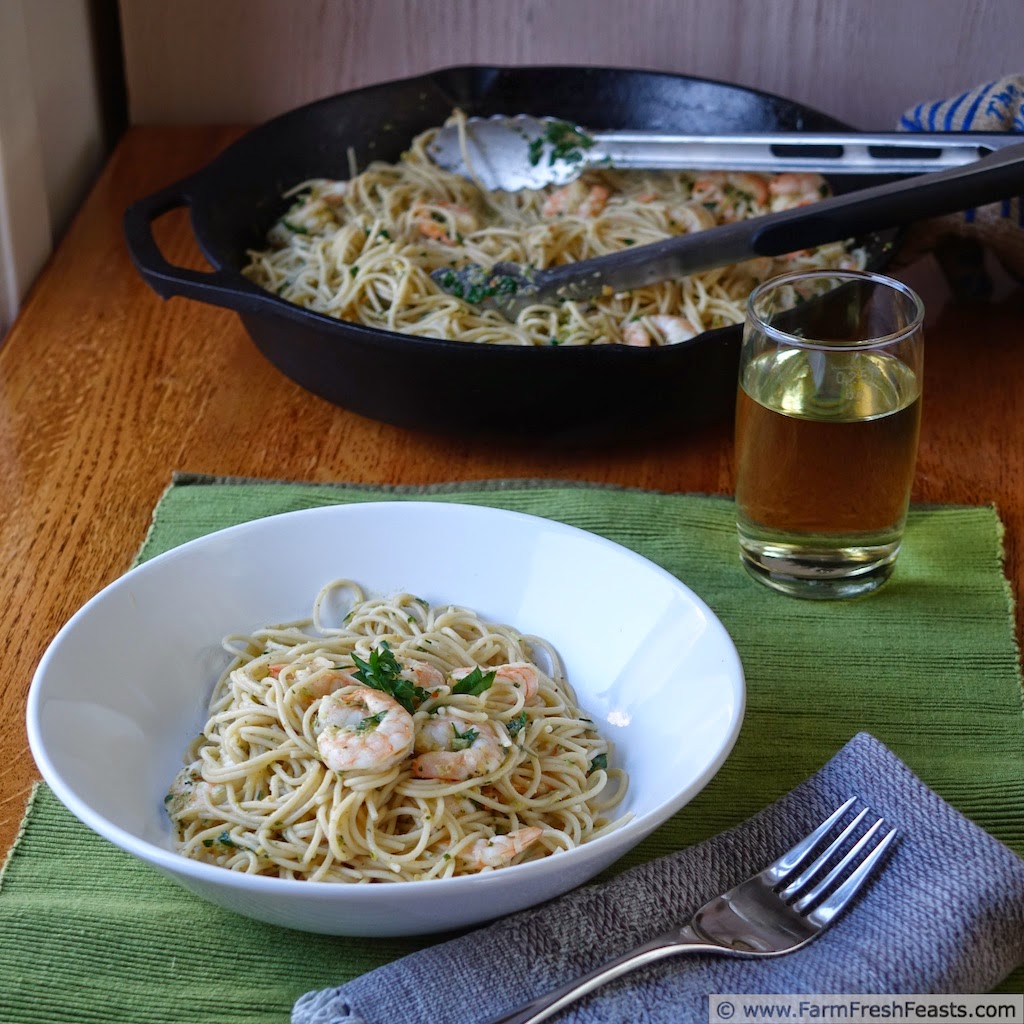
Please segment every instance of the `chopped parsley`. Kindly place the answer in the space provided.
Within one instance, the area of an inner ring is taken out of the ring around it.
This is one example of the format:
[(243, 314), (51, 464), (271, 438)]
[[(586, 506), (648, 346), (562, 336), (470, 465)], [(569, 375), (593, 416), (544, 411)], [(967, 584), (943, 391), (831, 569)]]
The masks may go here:
[(308, 235), (310, 232), (306, 227), (296, 224), (286, 219), (281, 220), (282, 225), (294, 233)]
[(377, 727), (388, 712), (385, 710), (364, 718), (356, 725), (356, 733), (362, 733), (371, 731)]
[(478, 696), (490, 688), (494, 681), (495, 671), (485, 673), (477, 666), (468, 674), (457, 682), (452, 689), (452, 694), (466, 694), (474, 696)]
[(232, 839), (228, 831), (224, 830), (215, 839), (211, 838), (203, 839), (203, 845), (208, 848), (212, 847), (215, 842), (230, 847), (234, 848), (238, 845)]
[(608, 766), (608, 761), (607, 754), (602, 753), (594, 758), (591, 762), (587, 775), (591, 774), (597, 770), (606, 770)]
[(515, 276), (504, 274), (492, 275), (481, 267), (470, 266), (462, 278), (452, 270), (447, 270), (438, 276), (439, 283), (445, 291), (472, 304), (478, 304), (490, 297), (501, 295), (515, 295), (519, 290), (521, 284)]
[(595, 140), (577, 127), (567, 122), (558, 120), (548, 123), (542, 136), (531, 141), (528, 149), (531, 166), (535, 166), (540, 162), (546, 143), (551, 146), (548, 159), (549, 166), (560, 160), (570, 163), (580, 163), (584, 158), (584, 152), (595, 145)]
[(366, 662), (353, 652), (352, 659), (358, 670), (352, 674), (354, 678), (368, 687), (387, 693), (412, 714), (415, 710), (417, 705), (429, 696), (430, 692), (400, 677), (403, 670), (390, 648), (388, 641), (382, 641), (380, 647), (371, 652)]
[(459, 733), (454, 723), (452, 723), (453, 737), (451, 744), (452, 751), (460, 751), (469, 748), (478, 737), (479, 733), (476, 729), (470, 728), (463, 733)]
[(527, 714), (524, 709), (516, 716), (508, 721), (507, 725), (507, 729), (511, 737), (515, 736), (527, 725)]

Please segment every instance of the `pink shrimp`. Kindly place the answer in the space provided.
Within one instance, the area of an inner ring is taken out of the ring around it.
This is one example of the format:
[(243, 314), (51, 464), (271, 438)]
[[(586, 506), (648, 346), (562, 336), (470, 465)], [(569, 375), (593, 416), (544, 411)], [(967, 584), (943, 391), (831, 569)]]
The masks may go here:
[(771, 198), (770, 205), (773, 213), (817, 202), (831, 194), (828, 184), (822, 176), (816, 173), (794, 172), (785, 172), (775, 176), (768, 185)]
[[(497, 666), (492, 669), (481, 669), (484, 673), (494, 671), (495, 679), (507, 682), (515, 689), (522, 689), (524, 703), (528, 703), (537, 694), (539, 685), (539, 674), (535, 666), (527, 662), (515, 662)], [(467, 676), (474, 670), (470, 668), (458, 668), (449, 673), (449, 678), (457, 681)]]
[(741, 219), (747, 212), (756, 211), (767, 203), (770, 195), (768, 182), (760, 175), (750, 172), (706, 172), (694, 181), (691, 195), (693, 201), (712, 206), (720, 219), (727, 222)]
[(677, 344), (689, 340), (701, 332), (685, 317), (663, 314), (654, 314), (629, 323), (623, 329), (623, 344), (638, 347), (651, 347), (656, 343), (668, 345)]
[(467, 208), (447, 201), (438, 201), (431, 204), (420, 204), (413, 208), (412, 212), (413, 223), (418, 231), (427, 238), (448, 246), (453, 246), (460, 243), (462, 236), (478, 229), (477, 217)]
[(415, 735), (415, 749), (417, 754), (412, 763), (413, 774), (416, 778), (461, 781), (489, 774), (500, 767), (504, 759), (504, 750), (497, 729), (489, 722), (476, 722), (449, 716), (442, 711), (421, 723)]
[(542, 836), (543, 830), (535, 825), (490, 838), (478, 840), (471, 845), (463, 856), (477, 871), (486, 868), (498, 868), (506, 866), (520, 853)]
[(385, 770), (401, 762), (412, 751), (414, 740), (414, 724), (412, 715), (394, 699), (383, 692), (367, 687), (358, 687), (350, 691), (333, 693), (325, 698), (317, 713), (321, 731), (317, 737), (317, 747), (324, 762), (332, 771), (367, 770)]
[(542, 216), (549, 217), (565, 215), (572, 215), (584, 218), (595, 217), (602, 212), (611, 195), (611, 190), (602, 185), (587, 186), (581, 182), (577, 181), (556, 190), (549, 195), (542, 208)]

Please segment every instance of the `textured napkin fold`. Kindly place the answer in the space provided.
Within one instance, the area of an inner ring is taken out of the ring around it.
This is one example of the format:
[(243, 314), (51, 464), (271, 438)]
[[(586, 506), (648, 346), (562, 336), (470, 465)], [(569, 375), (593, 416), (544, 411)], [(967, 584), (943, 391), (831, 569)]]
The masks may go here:
[(776, 959), (740, 961), (711, 956), (682, 956), (642, 969), (587, 996), (557, 1019), (580, 1024), (629, 1020), (638, 1024), (681, 1024), (707, 1021), (709, 993), (981, 993), (990, 989), (1024, 959), (1024, 861), (942, 800), (876, 739), (861, 732), (813, 777), (744, 823), (699, 844), (649, 862), (604, 883), (584, 887), (554, 901), (396, 961), (340, 987), (309, 993), (296, 1001), (292, 1024), (381, 1024), (398, 1021), (462, 1024), (469, 1019), (483, 1021), (507, 1012), (689, 917), (704, 901), (738, 883), (776, 858), (850, 795), (857, 794), (901, 830), (901, 839), (884, 869), (825, 935), (795, 954)]

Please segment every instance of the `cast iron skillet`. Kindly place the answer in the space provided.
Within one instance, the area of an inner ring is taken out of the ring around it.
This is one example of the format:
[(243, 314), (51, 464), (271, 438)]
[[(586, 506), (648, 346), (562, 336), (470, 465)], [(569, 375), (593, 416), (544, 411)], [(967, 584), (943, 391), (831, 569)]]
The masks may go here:
[[(779, 97), (710, 80), (636, 70), (577, 67), (498, 67), (463, 66), (356, 90), (301, 107), (252, 130), (197, 173), (133, 204), (125, 214), (125, 233), (134, 264), (153, 289), (164, 298), (180, 295), (236, 310), (255, 344), (274, 365), (302, 386), (332, 402), (373, 419), (432, 432), (468, 434), (522, 434), (575, 442), (677, 432), (701, 421), (732, 415), (741, 328), (711, 330), (683, 344), (647, 350), (620, 346), (522, 348), (416, 338), (341, 321), (294, 305), (250, 283), (241, 273), (248, 249), (263, 247), (266, 232), (290, 204), (281, 194), (296, 183), (312, 177), (347, 178), (350, 147), (361, 168), (374, 159), (396, 160), (417, 133), (442, 123), (456, 106), (471, 115), (516, 114), (552, 115), (596, 129), (645, 129), (689, 133), (848, 130), (840, 121)], [(163, 213), (187, 205), (198, 244), (215, 270), (203, 273), (174, 266), (162, 258), (150, 226)], [(865, 238), (872, 270), (886, 264), (895, 231)], [(866, 186), (863, 177), (833, 178), (836, 193)]]

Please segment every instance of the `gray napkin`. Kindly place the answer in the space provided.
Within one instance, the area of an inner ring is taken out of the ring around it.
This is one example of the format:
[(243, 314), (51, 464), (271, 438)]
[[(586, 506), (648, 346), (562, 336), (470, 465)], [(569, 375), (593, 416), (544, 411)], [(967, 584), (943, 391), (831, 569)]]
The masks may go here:
[(847, 797), (856, 794), (900, 829), (902, 835), (885, 867), (846, 914), (806, 949), (777, 959), (741, 960), (690, 954), (649, 966), (594, 992), (555, 1019), (578, 1024), (630, 1021), (639, 1024), (707, 1023), (709, 993), (985, 993), (1024, 960), (1024, 861), (929, 790), (897, 757), (874, 738), (862, 732), (814, 776), (746, 822), (700, 844), (637, 867), (605, 883), (589, 885), (550, 902), (411, 955), (338, 987), (305, 995), (294, 1004), (292, 1024), (463, 1024), (495, 1018), (689, 917), (706, 900), (740, 882), (781, 854)]

